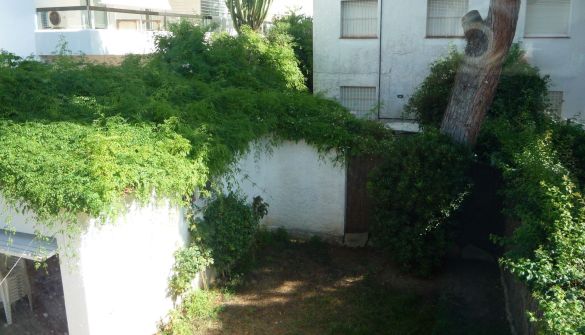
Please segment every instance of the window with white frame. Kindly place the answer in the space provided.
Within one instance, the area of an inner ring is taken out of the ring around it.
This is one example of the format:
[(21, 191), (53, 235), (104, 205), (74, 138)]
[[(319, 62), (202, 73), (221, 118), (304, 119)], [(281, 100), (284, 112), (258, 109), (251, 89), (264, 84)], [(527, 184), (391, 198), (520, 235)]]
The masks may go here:
[(469, 0), (428, 0), (427, 19), (427, 37), (462, 37), (464, 34), (461, 21), (462, 17), (468, 12), (469, 4)]
[(562, 108), (564, 100), (564, 95), (563, 91), (549, 91), (548, 94), (548, 111), (551, 115), (556, 116), (560, 118), (562, 115)]
[(378, 4), (377, 0), (343, 0), (341, 3), (341, 38), (376, 38), (378, 35)]
[(527, 0), (526, 14), (525, 37), (555, 37), (568, 36), (569, 32), (570, 17), (571, 11), (571, 0)]
[(377, 102), (376, 87), (345, 86), (340, 86), (340, 103), (356, 116), (365, 118), (370, 117)]

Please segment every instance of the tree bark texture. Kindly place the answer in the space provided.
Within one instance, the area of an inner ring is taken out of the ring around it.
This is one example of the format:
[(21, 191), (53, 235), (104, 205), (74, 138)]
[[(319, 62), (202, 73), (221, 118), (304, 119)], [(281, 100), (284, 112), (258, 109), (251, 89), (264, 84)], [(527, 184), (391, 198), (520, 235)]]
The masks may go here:
[(467, 42), (464, 58), (456, 76), (455, 83), (447, 109), (441, 125), (441, 132), (450, 136), (457, 142), (473, 146), (476, 142), (480, 129), (486, 114), (493, 100), (498, 85), (503, 63), (514, 39), (521, 0), (491, 0), (489, 12), (487, 18), (483, 19), (478, 11), (474, 10), (469, 12), (461, 19)]

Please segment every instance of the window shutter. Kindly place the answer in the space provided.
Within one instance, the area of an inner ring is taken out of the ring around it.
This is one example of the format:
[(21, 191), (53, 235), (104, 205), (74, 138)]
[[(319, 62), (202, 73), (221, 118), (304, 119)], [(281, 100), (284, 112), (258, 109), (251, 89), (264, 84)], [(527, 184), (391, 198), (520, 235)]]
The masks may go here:
[(571, 0), (528, 0), (527, 4), (525, 34), (527, 36), (540, 36), (544, 37), (549, 36), (567, 36), (569, 32), (569, 27)]
[(377, 37), (378, 25), (378, 8), (377, 1), (365, 0), (347, 0), (345, 1), (341, 1), (341, 36), (350, 38)]
[(340, 86), (340, 103), (349, 110), (353, 114), (359, 117), (365, 118), (369, 117), (372, 110), (376, 105), (377, 100), (376, 91), (376, 87), (367, 87), (345, 86)]
[(461, 22), (462, 17), (467, 13), (469, 5), (467, 0), (428, 0), (427, 32), (427, 36), (432, 37), (450, 37), (463, 36), (464, 33)]

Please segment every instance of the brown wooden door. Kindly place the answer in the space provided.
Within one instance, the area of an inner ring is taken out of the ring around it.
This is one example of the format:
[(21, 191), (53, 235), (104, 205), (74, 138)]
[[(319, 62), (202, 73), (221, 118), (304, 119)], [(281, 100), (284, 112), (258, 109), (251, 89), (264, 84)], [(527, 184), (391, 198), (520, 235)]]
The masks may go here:
[(345, 234), (356, 234), (367, 233), (369, 229), (369, 225), (372, 218), (373, 206), (371, 199), (368, 195), (367, 186), (368, 177), (370, 173), (379, 163), (380, 159), (372, 156), (361, 156), (349, 158), (347, 163), (346, 198), (346, 211)]

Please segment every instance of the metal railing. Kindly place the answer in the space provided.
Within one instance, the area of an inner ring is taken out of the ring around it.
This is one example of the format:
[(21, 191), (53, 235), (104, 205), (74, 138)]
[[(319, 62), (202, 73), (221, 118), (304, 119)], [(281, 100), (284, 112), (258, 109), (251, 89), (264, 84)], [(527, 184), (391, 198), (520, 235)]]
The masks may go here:
[[(37, 17), (37, 25), (38, 29), (124, 29), (148, 31), (168, 30), (168, 25), (183, 20), (187, 20), (197, 24), (208, 24), (212, 22), (214, 18), (210, 16), (205, 16), (164, 11), (138, 10), (99, 6), (84, 5), (80, 6), (72, 6), (44, 7), (36, 9)], [(122, 14), (122, 16), (115, 16), (118, 14)]]

